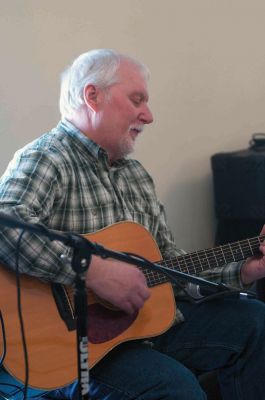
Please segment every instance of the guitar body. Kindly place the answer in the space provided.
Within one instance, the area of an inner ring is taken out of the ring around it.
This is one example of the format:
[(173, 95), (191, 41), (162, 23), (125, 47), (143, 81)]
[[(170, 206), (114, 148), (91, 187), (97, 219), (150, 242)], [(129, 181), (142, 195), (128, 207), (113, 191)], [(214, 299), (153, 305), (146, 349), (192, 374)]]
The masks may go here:
[[(28, 276), (21, 276), (21, 299), (29, 362), (29, 386), (48, 390), (69, 384), (77, 378), (76, 330), (69, 331), (60, 316), (49, 284)], [(175, 302), (171, 284), (165, 283), (150, 288), (151, 295), (139, 313), (133, 316), (129, 316), (121, 311), (109, 309), (102, 305), (92, 292), (89, 292), (88, 305), (89, 366), (91, 368), (116, 346), (126, 341), (157, 336), (170, 328), (174, 321), (175, 315)], [(15, 274), (1, 266), (0, 271), (0, 307), (4, 320), (6, 334), (7, 350), (4, 365), (8, 372), (17, 379), (23, 382), (25, 378), (25, 370), (24, 359), (17, 305), (17, 292)], [(122, 222), (110, 226), (95, 233), (85, 236), (89, 239), (113, 250), (138, 254), (152, 261), (157, 261), (161, 259), (161, 255), (155, 241), (146, 229), (140, 225), (133, 222)], [(0, 352), (3, 353), (3, 337), (0, 341)]]

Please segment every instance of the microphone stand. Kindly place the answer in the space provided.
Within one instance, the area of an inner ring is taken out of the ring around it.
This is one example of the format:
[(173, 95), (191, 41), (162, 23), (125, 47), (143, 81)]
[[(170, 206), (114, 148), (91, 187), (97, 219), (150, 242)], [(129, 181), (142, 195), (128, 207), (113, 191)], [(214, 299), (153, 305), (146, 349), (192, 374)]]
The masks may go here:
[(89, 400), (89, 376), (88, 353), (88, 339), (87, 335), (88, 317), (87, 292), (84, 279), (82, 277), (84, 273), (89, 267), (91, 260), (93, 254), (104, 258), (111, 258), (144, 268), (151, 269), (166, 275), (170, 280), (175, 281), (176, 277), (183, 281), (197, 285), (206, 287), (211, 293), (218, 294), (231, 291), (226, 285), (213, 282), (169, 268), (134, 255), (114, 251), (92, 242), (80, 235), (73, 233), (63, 233), (49, 229), (40, 224), (35, 224), (27, 223), (21, 220), (0, 212), (0, 225), (14, 228), (18, 228), (48, 237), (52, 241), (57, 240), (74, 249), (73, 250), (72, 267), (76, 275), (75, 281), (74, 296), (76, 320), (77, 338), (78, 377), (79, 387), (79, 400)]

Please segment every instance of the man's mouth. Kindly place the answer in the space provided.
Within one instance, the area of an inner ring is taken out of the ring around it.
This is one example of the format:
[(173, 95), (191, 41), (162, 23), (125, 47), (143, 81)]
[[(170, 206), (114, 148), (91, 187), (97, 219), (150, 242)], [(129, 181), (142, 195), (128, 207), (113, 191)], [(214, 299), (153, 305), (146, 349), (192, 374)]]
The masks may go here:
[(143, 131), (143, 126), (132, 126), (129, 128), (129, 132), (132, 133), (133, 137), (135, 137)]

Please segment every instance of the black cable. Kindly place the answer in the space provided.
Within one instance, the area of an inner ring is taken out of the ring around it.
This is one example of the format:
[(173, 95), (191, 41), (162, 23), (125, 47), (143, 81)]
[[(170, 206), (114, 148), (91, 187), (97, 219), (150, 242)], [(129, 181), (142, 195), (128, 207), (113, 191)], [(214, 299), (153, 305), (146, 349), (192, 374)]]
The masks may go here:
[(21, 302), (21, 287), (20, 283), (19, 264), (19, 251), (23, 235), (25, 232), (25, 230), (21, 230), (23, 231), (20, 233), (18, 241), (16, 247), (16, 255), (15, 253), (16, 259), (16, 274), (17, 296), (17, 302), (18, 314), (21, 332), (21, 337), (22, 341), (24, 358), (25, 366), (25, 379), (23, 391), (23, 399), (26, 400), (27, 398), (28, 385), (29, 377), (29, 370), (28, 357), (27, 346), (26, 342), (24, 325), (23, 318)]
[[(0, 361), (0, 368), (2, 368), (6, 354), (6, 347), (7, 349), (6, 342), (6, 334), (5, 329), (4, 320), (1, 310), (0, 312), (0, 321), (2, 329), (3, 343), (3, 352)], [(0, 386), (3, 387), (3, 386), (7, 386), (13, 389), (16, 389), (16, 394), (23, 391), (23, 389), (18, 385), (11, 383), (7, 383), (1, 382)], [(7, 394), (0, 390), (0, 400), (4, 399), (8, 400)]]
[[(1, 382), (1, 387), (4, 386), (10, 387), (11, 389), (15, 389), (16, 391), (17, 392), (11, 394), (12, 398), (19, 393), (23, 391), (23, 388), (15, 384), (9, 383), (5, 383)], [(2, 400), (2, 398), (1, 396), (3, 396), (3, 399), (7, 399), (8, 400), (10, 399), (9, 394), (10, 393), (6, 393), (0, 390), (0, 398)]]
[(1, 310), (0, 311), (0, 321), (2, 330), (3, 344), (3, 352), (0, 359), (0, 368), (2, 367), (6, 354), (6, 336), (4, 322), (3, 316)]

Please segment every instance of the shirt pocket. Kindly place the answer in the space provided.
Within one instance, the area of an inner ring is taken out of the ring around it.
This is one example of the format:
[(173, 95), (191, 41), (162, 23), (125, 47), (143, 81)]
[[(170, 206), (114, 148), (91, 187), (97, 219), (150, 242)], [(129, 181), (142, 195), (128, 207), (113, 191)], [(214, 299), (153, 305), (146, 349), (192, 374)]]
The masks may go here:
[(157, 199), (154, 195), (150, 195), (143, 197), (135, 196), (131, 196), (126, 198), (125, 201), (128, 208), (131, 212), (135, 212), (143, 214), (147, 214), (156, 217), (159, 215), (160, 211), (160, 205)]

